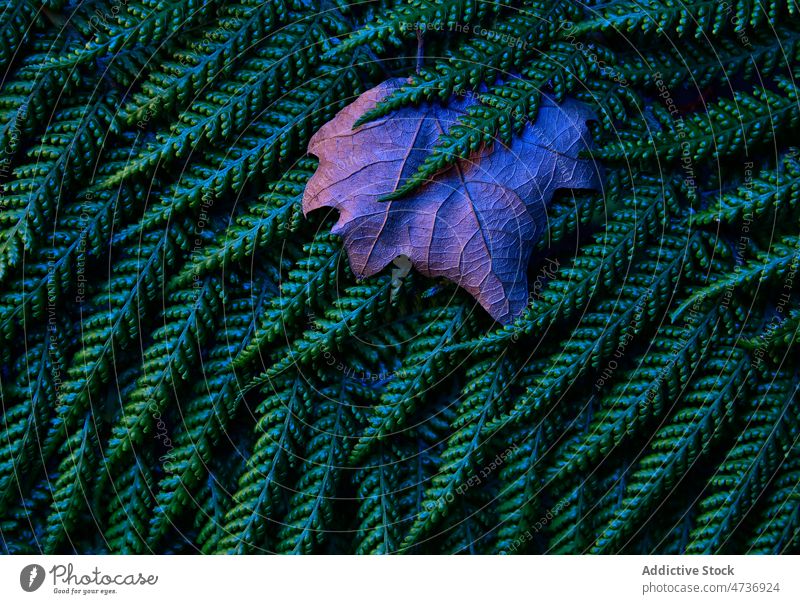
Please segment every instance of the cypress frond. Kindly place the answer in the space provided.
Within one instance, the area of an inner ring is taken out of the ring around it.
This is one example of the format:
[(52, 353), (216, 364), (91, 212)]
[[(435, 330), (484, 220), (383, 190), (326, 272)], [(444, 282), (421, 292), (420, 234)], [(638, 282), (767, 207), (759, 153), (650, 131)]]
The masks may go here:
[(798, 15), (797, 4), (792, 0), (778, 0), (767, 5), (747, 0), (736, 0), (729, 5), (709, 0), (687, 0), (678, 4), (667, 0), (614, 0), (591, 10), (589, 19), (578, 24), (573, 28), (576, 33), (586, 34), (592, 32), (612, 32), (627, 36), (673, 35), (682, 38), (697, 38), (716, 37), (733, 32), (744, 32), (747, 25), (756, 27), (764, 23), (778, 23), (782, 17)]
[(156, 514), (152, 521), (147, 541), (153, 548), (167, 531), (169, 524), (183, 512), (196, 488), (206, 476), (215, 444), (225, 432), (237, 410), (234, 403), (240, 400), (237, 391), (240, 378), (233, 369), (231, 361), (236, 358), (252, 337), (257, 319), (263, 312), (266, 301), (273, 292), (274, 286), (268, 279), (264, 279), (259, 291), (247, 287), (236, 297), (222, 306), (223, 320), (203, 363), (203, 378), (192, 390), (192, 396), (181, 410), (181, 426), (174, 439), (174, 449), (170, 450), (165, 465), (166, 475), (161, 479), (156, 496)]
[(161, 314), (162, 325), (153, 333), (153, 344), (143, 353), (142, 375), (122, 408), (122, 418), (113, 428), (106, 455), (107, 463), (114, 465), (121, 455), (137, 447), (148, 433), (155, 432), (165, 406), (189, 380), (200, 360), (202, 347), (215, 329), (219, 315), (222, 293), (220, 284), (216, 278), (208, 278), (191, 287), (171, 293), (166, 300), (167, 306)]
[(785, 452), (776, 476), (772, 479), (770, 490), (765, 496), (764, 504), (755, 521), (755, 530), (746, 550), (750, 553), (771, 554), (796, 554), (800, 549), (800, 491), (798, 487), (800, 483), (800, 448), (795, 440), (794, 444)]
[(64, 368), (64, 354), (67, 337), (62, 325), (54, 322), (50, 331), (31, 334), (30, 340), (23, 343), (28, 355), (18, 359), (14, 367), (15, 380), (0, 392), (2, 397), (3, 419), (0, 431), (0, 512), (5, 512), (9, 503), (18, 495), (25, 495), (32, 475), (38, 476), (38, 471), (31, 471), (32, 464), (37, 463), (38, 451), (49, 424), (54, 420), (61, 373)]
[(0, 5), (0, 54), (0, 73), (5, 73), (9, 64), (20, 51), (26, 46), (25, 42), (31, 38), (35, 26), (41, 22), (38, 5), (28, 0), (4, 0)]
[[(122, 234), (120, 241), (130, 240), (142, 232), (168, 224), (187, 209), (195, 210), (202, 205), (210, 207), (223, 196), (239, 193), (248, 182), (273, 176), (279, 163), (306, 146), (312, 133), (344, 105), (341, 100), (361, 86), (351, 68), (345, 67), (329, 70), (290, 92), (260, 115), (259, 119), (250, 123), (248, 129), (224, 152), (214, 150), (204, 153), (205, 161), (194, 163), (163, 193), (162, 200), (148, 210), (139, 223)], [(146, 155), (144, 161), (135, 160), (101, 184), (106, 187), (112, 187), (154, 165), (187, 154), (195, 143), (188, 137), (183, 145), (165, 147), (168, 157)]]
[(108, 523), (105, 534), (110, 552), (124, 554), (145, 554), (153, 551), (146, 545), (147, 525), (153, 505), (153, 494), (156, 480), (152, 477), (150, 456), (139, 453), (140, 457), (131, 456), (134, 462), (124, 471), (113, 476), (113, 489), (114, 493), (109, 502), (107, 511)]
[(367, 389), (355, 385), (346, 377), (342, 377), (338, 385), (331, 386), (314, 395), (316, 399), (309, 427), (310, 439), (303, 455), (299, 479), (293, 489), (288, 514), (281, 524), (276, 549), (278, 553), (305, 554), (314, 552), (322, 543), (333, 520), (333, 504), (337, 483), (341, 478), (343, 465), (346, 460), (349, 446), (347, 435), (353, 421), (351, 408), (355, 404), (362, 404), (370, 399)]
[(52, 487), (52, 511), (48, 519), (47, 536), (44, 546), (44, 552), (51, 554), (59, 552), (64, 540), (70, 541), (70, 535), (78, 521), (80, 515), (89, 509), (93, 478), (93, 467), (100, 454), (96, 422), (97, 418), (90, 414), (86, 414), (82, 427), (69, 436), (60, 450), (63, 458), (58, 468), (58, 476)]
[(778, 166), (765, 168), (755, 176), (747, 175), (744, 183), (733, 191), (722, 193), (704, 209), (695, 216), (695, 221), (701, 225), (717, 223), (729, 224), (746, 220), (751, 221), (759, 219), (772, 212), (782, 216), (788, 211), (796, 209), (798, 196), (800, 195), (800, 164), (792, 151), (780, 160)]
[(687, 381), (702, 367), (711, 351), (707, 341), (715, 335), (720, 336), (719, 313), (713, 307), (682, 326), (663, 325), (655, 335), (646, 352), (620, 379), (616, 380), (610, 390), (602, 396), (584, 438), (568, 442), (557, 454), (551, 468), (551, 476), (561, 481), (588, 469), (618, 448), (625, 440), (638, 434), (648, 424), (666, 412), (668, 406), (684, 389)]
[[(478, 90), (483, 83), (490, 84), (525, 64), (526, 58), (546, 42), (554, 38), (562, 22), (569, 22), (577, 16), (577, 6), (569, 0), (556, 0), (549, 2), (535, 0), (531, 6), (515, 11), (491, 24), (483, 36), (469, 35), (469, 39), (448, 53), (447, 57), (437, 60), (432, 67), (420, 69), (419, 73), (410, 76), (408, 83), (395, 91), (357, 121), (356, 126), (377, 119), (405, 106), (419, 104), (424, 101), (447, 100), (454, 94), (460, 95), (469, 90)], [(509, 44), (503, 35), (513, 40), (515, 44)]]
[(743, 518), (755, 504), (783, 460), (783, 454), (791, 449), (793, 424), (800, 415), (800, 400), (795, 376), (787, 372), (779, 372), (765, 380), (754, 391), (749, 411), (742, 423), (744, 429), (712, 477), (706, 488), (707, 494), (699, 504), (699, 515), (692, 530), (686, 553), (722, 553), (730, 550), (729, 540)]
[(434, 29), (451, 30), (457, 26), (462, 26), (497, 13), (503, 6), (503, 1), (491, 2), (484, 0), (413, 0), (407, 3), (397, 2), (393, 8), (382, 14), (376, 14), (374, 21), (367, 23), (360, 29), (352, 33), (337, 47), (332, 51), (339, 55), (350, 53), (363, 45), (369, 45), (377, 52), (383, 51), (386, 44), (400, 46), (403, 38), (415, 33), (420, 28), (432, 27)]
[(92, 36), (81, 48), (51, 61), (52, 68), (74, 67), (106, 55), (115, 57), (124, 56), (125, 51), (148, 45), (156, 46), (159, 42), (166, 43), (182, 31), (206, 19), (213, 12), (217, 0), (177, 0), (167, 3), (154, 0), (142, 0), (138, 2), (123, 2), (116, 6), (116, 11), (110, 9), (98, 11), (93, 15), (78, 16), (77, 22), (87, 21), (90, 25), (81, 29), (90, 31)]
[(693, 90), (700, 90), (712, 83), (720, 83), (729, 87), (731, 78), (738, 76), (749, 82), (757, 78), (764, 79), (773, 74), (784, 72), (800, 58), (800, 36), (795, 28), (778, 24), (768, 32), (755, 35), (748, 34), (748, 42), (745, 46), (738, 40), (723, 38), (711, 44), (668, 46), (627, 53), (619, 58), (615, 65), (626, 82), (643, 86), (659, 94), (659, 84), (663, 83), (667, 89), (680, 89), (685, 83)]
[(732, 292), (739, 290), (749, 290), (758, 293), (759, 289), (767, 286), (783, 276), (787, 278), (786, 285), (792, 290), (793, 282), (789, 277), (794, 274), (800, 261), (800, 239), (792, 234), (772, 242), (769, 249), (758, 253), (755, 257), (741, 264), (736, 264), (730, 271), (713, 274), (714, 282), (698, 290), (674, 311), (674, 316), (679, 316), (689, 307), (701, 300), (712, 299), (729, 298)]
[(264, 550), (264, 538), (270, 520), (276, 521), (273, 515), (276, 509), (276, 503), (285, 488), (289, 470), (300, 457), (300, 444), (303, 438), (303, 426), (308, 415), (309, 386), (299, 372), (281, 377), (262, 389), (264, 398), (255, 410), (257, 439), (245, 470), (239, 480), (238, 488), (233, 497), (233, 503), (224, 520), (224, 536), (219, 543), (216, 552), (251, 553)]
[(469, 332), (465, 310), (461, 305), (450, 305), (427, 310), (421, 317), (421, 324), (429, 326), (428, 330), (416, 336), (402, 364), (389, 383), (379, 403), (367, 413), (366, 428), (353, 448), (350, 464), (358, 464), (377, 442), (406, 428), (406, 422), (421, 402), (430, 397), (440, 380), (437, 376), (447, 376), (454, 356), (446, 352), (445, 345)]
[(41, 238), (44, 230), (51, 223), (57, 209), (60, 196), (65, 194), (69, 187), (87, 174), (96, 160), (113, 122), (113, 117), (110, 110), (113, 100), (99, 94), (96, 99), (78, 98), (77, 103), (56, 113), (50, 126), (38, 145), (28, 152), (30, 163), (14, 168), (14, 178), (5, 184), (4, 211), (0, 220), (0, 280), (4, 279), (20, 262), (26, 250), (30, 250)]
[(362, 502), (357, 516), (362, 519), (356, 534), (355, 553), (360, 554), (391, 554), (396, 552), (401, 539), (398, 496), (399, 492), (398, 464), (397, 453), (380, 444), (374, 454), (369, 457), (367, 468), (357, 471), (355, 479), (358, 489), (357, 497)]
[(800, 96), (798, 90), (789, 78), (778, 75), (775, 79), (777, 91), (761, 88), (749, 93), (736, 91), (731, 99), (721, 99), (709, 104), (704, 113), (692, 113), (684, 117), (673, 118), (662, 131), (649, 131), (649, 136), (643, 137), (641, 132), (623, 131), (618, 133), (618, 142), (614, 142), (594, 152), (598, 158), (619, 161), (661, 161), (665, 162), (715, 160), (737, 154), (767, 144), (778, 145), (778, 137), (795, 130), (800, 122)]
[(79, 351), (73, 357), (62, 386), (58, 412), (59, 420), (45, 443), (46, 455), (50, 453), (88, 406), (99, 390), (112, 376), (115, 351), (126, 348), (138, 335), (142, 317), (158, 293), (157, 284), (163, 281), (163, 274), (176, 260), (176, 244), (189, 226), (175, 224), (168, 230), (150, 233), (141, 239), (139, 248), (115, 263), (106, 291), (98, 291), (91, 300), (92, 313), (84, 319)]
[(225, 232), (222, 240), (213, 242), (191, 258), (175, 280), (176, 285), (185, 286), (191, 280), (203, 277), (211, 272), (232, 268), (242, 262), (269, 248), (278, 241), (283, 240), (300, 228), (302, 215), (301, 204), (303, 191), (316, 166), (316, 162), (305, 157), (277, 180), (269, 184), (266, 192), (258, 196), (256, 201), (247, 205)]
[(401, 548), (406, 549), (420, 542), (438, 522), (447, 515), (454, 501), (461, 496), (460, 492), (472, 477), (470, 473), (480, 461), (483, 446), (485, 442), (484, 427), (498, 412), (509, 377), (512, 373), (512, 362), (502, 354), (499, 359), (490, 359), (480, 362), (470, 369), (467, 376), (468, 381), (462, 393), (462, 399), (458, 402), (457, 415), (451, 427), (453, 431), (442, 454), (442, 462), (426, 490), (422, 513), (416, 518), (403, 539)]
[(270, 366), (258, 381), (274, 377), (291, 367), (315, 363), (321, 365), (326, 364), (325, 353), (329, 355), (341, 349), (345, 340), (377, 324), (390, 304), (391, 279), (384, 277), (375, 279), (373, 283), (351, 285), (336, 297), (332, 305), (323, 316), (316, 319), (313, 326), (300, 338), (294, 341), (282, 360)]
[(658, 506), (660, 498), (666, 495), (694, 464), (723, 436), (725, 427), (731, 420), (736, 403), (749, 372), (749, 359), (740, 350), (721, 347), (713, 352), (704, 364), (701, 374), (694, 378), (682, 398), (685, 404), (673, 413), (669, 421), (656, 432), (632, 473), (625, 489), (625, 496), (612, 519), (597, 538), (592, 551), (596, 553), (618, 550), (636, 529), (636, 522)]
[(595, 386), (600, 388), (607, 378), (606, 374), (613, 374), (620, 362), (636, 344), (639, 336), (660, 319), (670, 300), (687, 276), (691, 277), (700, 245), (697, 236), (684, 241), (687, 229), (685, 225), (675, 226), (662, 236), (660, 250), (645, 249), (642, 257), (626, 271), (625, 280), (615, 297), (601, 300), (581, 316), (581, 322), (572, 332), (559, 351), (549, 357), (543, 375), (537, 376), (507, 417), (497, 420), (504, 424), (509, 421), (517, 423), (529, 420), (533, 414), (549, 411), (550, 407), (560, 401), (574, 384), (588, 374), (596, 377)]
[(341, 254), (331, 235), (322, 235), (304, 246), (303, 254), (289, 273), (286, 280), (281, 284), (281, 292), (272, 301), (257, 329), (253, 338), (235, 361), (238, 368), (243, 369), (250, 367), (261, 355), (264, 347), (282, 334), (291, 333), (295, 324), (299, 321), (304, 310), (314, 312), (319, 301), (329, 299), (329, 292), (335, 288)]

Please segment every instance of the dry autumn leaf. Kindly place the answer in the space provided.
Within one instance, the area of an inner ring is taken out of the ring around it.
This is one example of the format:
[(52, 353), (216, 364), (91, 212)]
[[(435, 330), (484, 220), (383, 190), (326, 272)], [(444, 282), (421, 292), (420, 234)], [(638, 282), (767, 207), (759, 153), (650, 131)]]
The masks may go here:
[(598, 170), (591, 160), (577, 158), (580, 151), (588, 148), (587, 108), (571, 99), (558, 104), (544, 98), (535, 123), (529, 123), (508, 147), (497, 142), (470, 157), (462, 159), (411, 194), (396, 201), (380, 201), (417, 170), (441, 135), (446, 132), (475, 100), (457, 97), (446, 104), (430, 103), (398, 110), (380, 119), (352, 129), (358, 119), (404, 82), (394, 78), (364, 93), (320, 129), (310, 140), (308, 151), (320, 159), (318, 169), (306, 187), (302, 208), (306, 213), (322, 207), (333, 207), (341, 214), (332, 232), (342, 235), (352, 270), (359, 279), (376, 274), (399, 256), (406, 255), (418, 271), (427, 276), (443, 276), (466, 290), (499, 322), (506, 324), (524, 310), (528, 300), (527, 269), (534, 243), (543, 235), (547, 224), (546, 207), (557, 188), (599, 188)]

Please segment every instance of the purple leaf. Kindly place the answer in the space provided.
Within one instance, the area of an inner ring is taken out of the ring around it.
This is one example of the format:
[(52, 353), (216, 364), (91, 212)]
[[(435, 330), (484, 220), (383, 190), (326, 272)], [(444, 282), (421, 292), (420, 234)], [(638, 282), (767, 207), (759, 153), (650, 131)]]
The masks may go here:
[(404, 82), (394, 78), (364, 93), (321, 128), (311, 139), (308, 150), (321, 160), (304, 193), (303, 206), (304, 213), (323, 207), (333, 207), (341, 214), (332, 231), (343, 237), (352, 270), (359, 279), (373, 275), (404, 254), (422, 275), (446, 277), (468, 291), (499, 323), (509, 323), (528, 305), (527, 269), (534, 243), (543, 236), (547, 224), (546, 207), (557, 188), (600, 188), (597, 168), (591, 160), (577, 158), (580, 151), (589, 148), (587, 121), (592, 115), (582, 104), (568, 99), (560, 105), (543, 98), (535, 124), (528, 124), (508, 147), (496, 142), (436, 175), (433, 179), (401, 200), (379, 201), (417, 171), (437, 141), (475, 101), (471, 98), (455, 98), (445, 105), (434, 103), (405, 108), (352, 130), (355, 121)]

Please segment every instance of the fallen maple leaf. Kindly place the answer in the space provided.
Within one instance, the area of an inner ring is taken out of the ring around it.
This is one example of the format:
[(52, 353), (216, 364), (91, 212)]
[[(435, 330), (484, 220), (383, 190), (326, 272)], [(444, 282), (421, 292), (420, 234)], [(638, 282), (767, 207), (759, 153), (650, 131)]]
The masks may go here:
[(402, 109), (353, 130), (358, 119), (404, 82), (394, 78), (364, 93), (320, 129), (310, 140), (308, 151), (319, 158), (319, 166), (304, 191), (303, 213), (329, 206), (341, 213), (332, 231), (343, 236), (352, 270), (359, 279), (373, 275), (402, 255), (407, 256), (418, 271), (427, 276), (443, 276), (470, 292), (497, 322), (507, 323), (520, 314), (527, 304), (527, 269), (533, 245), (547, 227), (546, 206), (558, 188), (599, 188), (597, 168), (591, 160), (578, 159), (578, 153), (589, 146), (586, 121), (592, 114), (581, 104), (571, 100), (558, 104), (544, 98), (535, 123), (527, 125), (508, 147), (496, 142), (470, 157), (462, 159), (408, 196), (394, 201), (379, 201), (414, 173), (440, 138), (475, 101), (470, 98), (455, 98), (446, 104), (430, 103)]

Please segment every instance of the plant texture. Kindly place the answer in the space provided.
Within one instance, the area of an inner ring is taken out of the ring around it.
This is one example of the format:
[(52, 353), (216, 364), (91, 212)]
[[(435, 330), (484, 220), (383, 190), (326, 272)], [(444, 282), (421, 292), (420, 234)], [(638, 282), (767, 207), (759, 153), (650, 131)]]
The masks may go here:
[(320, 165), (305, 190), (303, 212), (331, 206), (340, 212), (332, 232), (342, 236), (353, 271), (358, 278), (372, 276), (403, 254), (417, 270), (430, 277), (444, 276), (470, 292), (494, 319), (506, 325), (524, 310), (528, 297), (527, 268), (534, 243), (546, 229), (546, 207), (557, 189), (600, 188), (600, 175), (590, 160), (578, 158), (589, 146), (587, 129), (588, 111), (573, 101), (559, 105), (549, 102), (539, 113), (536, 123), (529, 125), (509, 147), (497, 143), (457, 163), (425, 184), (419, 194), (390, 201), (399, 182), (416, 171), (429, 152), (471, 104), (450, 100), (446, 106), (428, 103), (423, 111), (412, 107), (353, 129), (357, 119), (402, 84), (403, 79), (386, 82), (364, 93), (315, 134), (309, 145), (309, 151), (320, 158)]
[[(0, 0), (0, 547), (4, 553), (800, 553), (800, 275), (800, 87), (800, 9), (795, 0), (772, 1), (418, 0), (189, 0), (71, 1)], [(471, 249), (443, 235), (428, 247), (417, 229), (394, 224), (371, 239), (353, 217), (398, 215), (411, 207), (472, 224), (457, 233), (504, 233), (458, 268), (443, 266)], [(586, 145), (539, 145), (554, 128), (550, 111), (580, 106)], [(409, 126), (379, 133), (401, 115), (412, 121), (425, 112), (447, 116), (447, 127), (414, 140)], [(327, 140), (337, 113), (377, 86), (383, 91), (336, 133), (345, 146)], [(470, 190), (469, 203), (452, 204), (435, 187)], [(514, 227), (511, 207), (530, 209), (536, 223)], [(448, 252), (419, 272), (418, 249)], [(512, 306), (495, 295), (504, 288), (484, 282), (488, 275), (516, 294)], [(452, 176), (479, 167), (479, 187)], [(376, 166), (404, 148), (408, 154), (393, 168)], [(504, 271), (509, 256), (526, 270)]]

